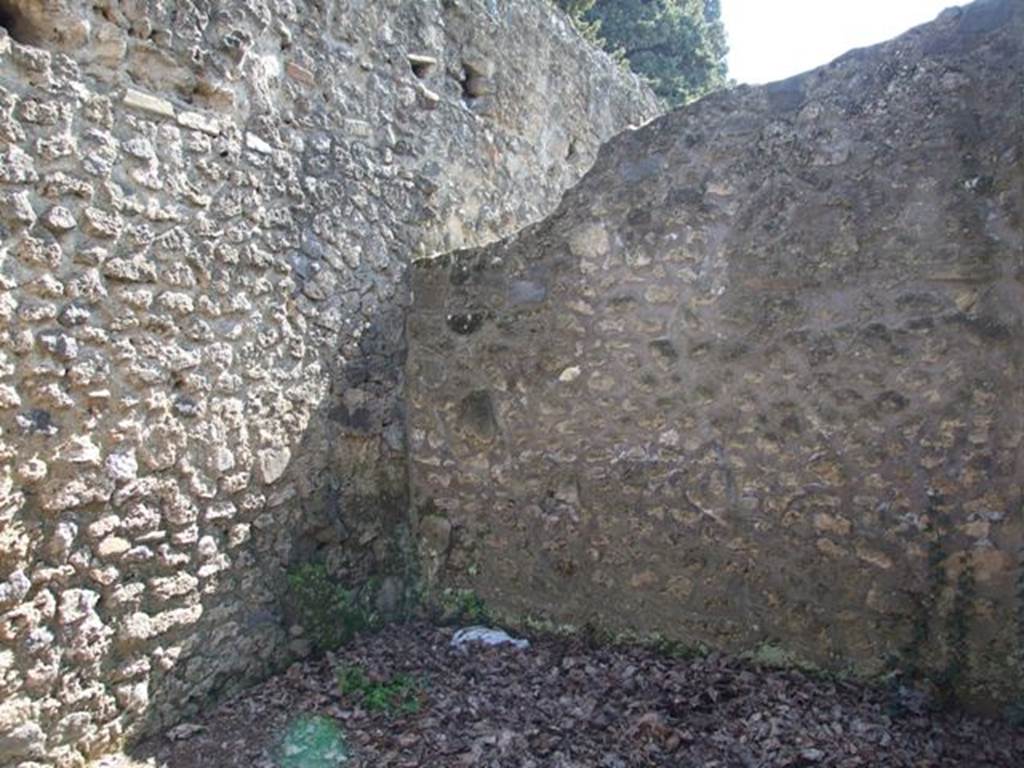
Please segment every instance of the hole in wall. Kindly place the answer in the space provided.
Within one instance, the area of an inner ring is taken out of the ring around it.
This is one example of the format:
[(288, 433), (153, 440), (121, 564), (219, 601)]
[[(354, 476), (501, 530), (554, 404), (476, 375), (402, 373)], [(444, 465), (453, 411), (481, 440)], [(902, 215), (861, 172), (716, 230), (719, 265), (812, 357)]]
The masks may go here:
[(13, 40), (22, 44), (34, 45), (37, 41), (37, 37), (29, 20), (22, 9), (12, 0), (0, 0), (0, 27), (4, 28)]
[(0, 0), (0, 24), (14, 41), (24, 45), (55, 48), (66, 50), (79, 48), (88, 43), (90, 26), (83, 8), (71, 8), (68, 0)]
[(491, 91), (489, 78), (482, 72), (470, 64), (464, 62), (462, 77), (460, 82), (462, 89), (462, 97), (465, 103), (471, 105), (477, 100), (489, 95)]
[(489, 441), (497, 435), (498, 427), (495, 406), (489, 392), (485, 390), (473, 391), (459, 402), (457, 410), (458, 423), (463, 431), (485, 441)]
[(92, 9), (94, 13), (98, 14), (106, 21), (113, 24), (117, 24), (117, 18), (112, 8), (108, 5), (94, 5)]
[(437, 60), (433, 57), (417, 54), (409, 54), (407, 58), (411, 69), (414, 75), (419, 79), (426, 79), (433, 71), (437, 65)]
[(12, 38), (15, 37), (14, 27), (15, 27), (14, 19), (11, 14), (11, 9), (6, 4), (0, 3), (0, 27), (4, 28)]

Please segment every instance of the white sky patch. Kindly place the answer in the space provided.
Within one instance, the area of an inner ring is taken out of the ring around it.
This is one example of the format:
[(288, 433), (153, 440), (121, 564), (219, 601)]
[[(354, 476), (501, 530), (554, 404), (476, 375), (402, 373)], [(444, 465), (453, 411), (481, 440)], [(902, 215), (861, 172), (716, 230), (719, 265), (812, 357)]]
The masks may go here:
[(933, 20), (944, 8), (960, 4), (957, 0), (721, 0), (722, 14), (729, 41), (729, 76), (740, 83), (766, 83), (786, 78), (825, 64), (851, 49), (872, 45), (895, 37), (914, 26)]

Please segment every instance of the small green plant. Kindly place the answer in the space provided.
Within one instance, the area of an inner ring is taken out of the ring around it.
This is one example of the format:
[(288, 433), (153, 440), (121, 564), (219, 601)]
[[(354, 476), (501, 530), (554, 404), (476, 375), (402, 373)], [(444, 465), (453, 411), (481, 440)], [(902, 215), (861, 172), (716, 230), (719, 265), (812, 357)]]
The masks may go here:
[(656, 633), (648, 638), (646, 644), (651, 650), (665, 657), (688, 660), (706, 657), (710, 651), (703, 643), (691, 644), (678, 640), (670, 639)]
[(924, 652), (932, 638), (931, 622), (939, 608), (941, 596), (947, 585), (944, 563), (947, 556), (940, 516), (941, 495), (929, 488), (927, 509), (924, 519), (924, 532), (928, 545), (926, 584), (925, 592), (918, 596), (910, 636), (900, 655), (900, 664), (911, 680), (926, 679), (928, 675), (923, 659)]
[(355, 591), (347, 589), (329, 576), (325, 565), (318, 563), (307, 563), (294, 568), (288, 575), (289, 595), (299, 623), (316, 650), (321, 651), (333, 650), (348, 642), (359, 632), (376, 624), (376, 617), (367, 607), (361, 604)]
[(960, 570), (956, 583), (951, 610), (947, 618), (946, 635), (946, 665), (936, 681), (941, 699), (946, 705), (955, 705), (970, 675), (970, 659), (968, 639), (971, 619), (972, 606), (976, 596), (976, 585), (973, 564), (969, 557), (960, 555)]
[(339, 693), (344, 697), (358, 697), (367, 711), (405, 715), (417, 713), (421, 707), (421, 687), (416, 680), (407, 675), (400, 674), (378, 682), (372, 681), (361, 667), (355, 666), (340, 667), (336, 674)]
[[(925, 592), (919, 596), (909, 639), (897, 662), (890, 666), (890, 676), (894, 689), (899, 691), (904, 672), (909, 683), (925, 681), (931, 686), (941, 706), (957, 706), (969, 683), (970, 673), (969, 638), (973, 607), (977, 594), (973, 563), (969, 555), (962, 553), (958, 556), (959, 570), (955, 582), (951, 583), (947, 571), (952, 533), (950, 522), (941, 511), (943, 499), (939, 492), (929, 489), (924, 529), (928, 542), (927, 580)], [(944, 654), (944, 665), (926, 664), (926, 650), (940, 658)]]
[(830, 673), (792, 650), (786, 648), (779, 644), (766, 640), (751, 651), (743, 653), (740, 657), (758, 666), (774, 669), (796, 670), (808, 676), (823, 679), (830, 679), (839, 677), (841, 673)]
[(1004, 713), (1006, 720), (1013, 726), (1019, 728), (1024, 726), (1024, 700), (1017, 700), (1008, 705)]
[[(1018, 727), (1024, 726), (1024, 545), (1018, 551), (1016, 588), (1015, 593), (1015, 633), (1016, 639), (1015, 662), (1017, 698), (1007, 708), (1005, 714), (1009, 722)], [(1024, 520), (1024, 498), (1022, 498), (1018, 510), (1017, 520)]]
[(490, 623), (491, 618), (490, 613), (484, 601), (475, 591), (468, 589), (445, 588), (437, 600), (444, 621), (480, 624)]

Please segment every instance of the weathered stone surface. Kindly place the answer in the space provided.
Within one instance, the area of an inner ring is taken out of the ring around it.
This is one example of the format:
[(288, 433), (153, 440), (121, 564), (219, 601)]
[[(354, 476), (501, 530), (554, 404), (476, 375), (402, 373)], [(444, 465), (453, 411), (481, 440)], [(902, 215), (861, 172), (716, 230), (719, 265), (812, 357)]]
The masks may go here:
[[(1017, 584), (1024, 523), (1024, 6), (1016, 0), (982, 0), (880, 47), (852, 52), (826, 67), (781, 83), (720, 93), (609, 142), (592, 170), (548, 220), (501, 244), (415, 264), (408, 378), (414, 504), (447, 520), (454, 533), (440, 584), (473, 588), (506, 613), (648, 631), (714, 647), (749, 650), (766, 643), (825, 666), (881, 672), (891, 657), (949, 679), (964, 695), (988, 705), (1020, 699), (1022, 680)], [(437, 567), (436, 546), (423, 551), (424, 568)]]
[[(559, 197), (591, 164), (602, 140), (656, 113), (651, 93), (578, 38), (562, 15), (533, 0), (392, 3), (86, 2), (79, 0), (19, 0), (2, 4), (7, 31), (0, 29), (0, 650), (4, 700), (28, 703), (0, 731), (0, 764), (77, 765), (141, 730), (175, 721), (184, 703), (237, 686), (287, 662), (289, 640), (282, 618), (283, 573), (315, 545), (338, 577), (356, 585), (368, 576), (408, 572), (397, 560), (408, 537), (402, 373), (407, 263), (412, 257), (495, 240), (552, 211)], [(470, 62), (489, 78), (487, 94), (467, 97), (462, 86)], [(315, 532), (337, 528), (353, 534), (319, 541)], [(131, 680), (114, 679), (131, 662)]]

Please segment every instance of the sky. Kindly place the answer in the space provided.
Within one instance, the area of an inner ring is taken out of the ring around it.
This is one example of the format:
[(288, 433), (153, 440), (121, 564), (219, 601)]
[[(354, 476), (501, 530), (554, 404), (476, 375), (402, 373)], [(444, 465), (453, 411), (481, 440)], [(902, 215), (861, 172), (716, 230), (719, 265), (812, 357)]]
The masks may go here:
[(827, 63), (851, 49), (874, 44), (894, 37), (914, 26), (932, 20), (946, 7), (963, 4), (967, 0), (721, 0), (722, 14), (731, 51), (728, 60), (730, 77), (741, 83), (763, 83), (783, 79)]

